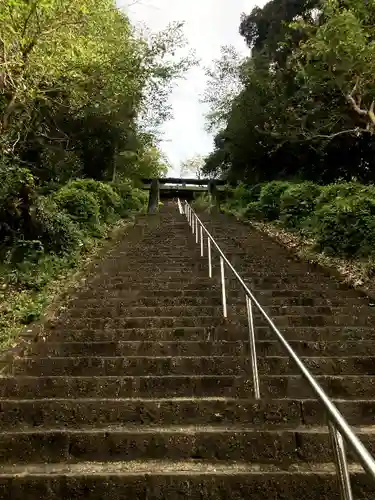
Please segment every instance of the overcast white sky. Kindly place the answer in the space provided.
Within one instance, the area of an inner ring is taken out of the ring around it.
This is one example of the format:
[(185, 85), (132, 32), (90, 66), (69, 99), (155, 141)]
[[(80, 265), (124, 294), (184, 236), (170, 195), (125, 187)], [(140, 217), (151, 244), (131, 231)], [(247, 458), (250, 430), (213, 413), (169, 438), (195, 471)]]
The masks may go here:
[[(149, 26), (153, 31), (158, 31), (164, 28), (170, 21), (185, 21), (185, 33), (191, 47), (195, 50), (197, 58), (201, 60), (200, 66), (190, 70), (185, 79), (180, 81), (170, 97), (173, 108), (174, 118), (163, 126), (164, 140), (161, 146), (173, 166), (173, 170), (170, 174), (178, 175), (180, 163), (196, 154), (206, 154), (213, 149), (212, 137), (204, 131), (204, 120), (205, 106), (199, 102), (206, 85), (204, 67), (210, 65), (212, 61), (220, 56), (220, 46), (225, 45), (234, 45), (241, 54), (248, 55), (249, 51), (238, 31), (242, 12), (250, 13), (253, 7), (263, 5), (269, 0), (141, 0), (129, 8), (130, 17), (133, 23), (142, 22)], [(119, 8), (131, 4), (133, 0), (117, 0)]]

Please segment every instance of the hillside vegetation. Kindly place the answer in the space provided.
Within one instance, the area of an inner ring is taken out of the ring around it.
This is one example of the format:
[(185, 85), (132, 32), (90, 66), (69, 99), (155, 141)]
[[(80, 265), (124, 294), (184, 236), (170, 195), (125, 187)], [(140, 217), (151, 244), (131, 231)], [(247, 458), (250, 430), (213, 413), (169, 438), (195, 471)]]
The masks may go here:
[(302, 242), (317, 259), (342, 259), (345, 264), (364, 267), (368, 279), (372, 276), (375, 248), (375, 167), (375, 81), (373, 77), (375, 65), (375, 2), (359, 0), (270, 0), (261, 8), (257, 7), (242, 16), (239, 30), (249, 49), (248, 56), (240, 57), (233, 47), (223, 47), (221, 56), (207, 71), (209, 81), (203, 100), (208, 104), (207, 129), (215, 134), (213, 151), (206, 157), (202, 173), (206, 176), (228, 180), (228, 187), (222, 208), (256, 224), (259, 229), (283, 236), (284, 241)]
[(173, 84), (194, 62), (191, 56), (178, 58), (179, 49), (185, 45), (181, 24), (177, 23), (156, 34), (136, 31), (126, 14), (117, 9), (113, 0), (4, 0), (0, 6), (0, 302), (0, 343), (8, 344), (21, 327), (39, 318), (73, 267), (79, 267), (105, 240), (114, 226), (120, 225), (145, 207), (145, 194), (139, 188), (139, 178), (164, 175), (169, 166), (158, 148), (158, 131), (161, 123), (171, 116), (166, 98)]

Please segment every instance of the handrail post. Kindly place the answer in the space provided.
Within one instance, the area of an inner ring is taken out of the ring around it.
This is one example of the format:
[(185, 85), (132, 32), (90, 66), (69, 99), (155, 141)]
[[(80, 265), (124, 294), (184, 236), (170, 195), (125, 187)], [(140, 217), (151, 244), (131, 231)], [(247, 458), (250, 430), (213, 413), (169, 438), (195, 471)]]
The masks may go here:
[(331, 439), (335, 462), (339, 485), (341, 498), (343, 500), (353, 500), (350, 477), (348, 467), (345, 445), (343, 438), (341, 434), (333, 423), (329, 420), (329, 428)]
[(195, 230), (196, 236), (196, 242), (197, 244), (199, 243), (199, 239), (198, 224), (198, 220), (196, 216), (195, 222), (195, 226), (196, 232)]
[(201, 253), (201, 257), (205, 256), (204, 255), (204, 245), (203, 232), (203, 228), (201, 224), (200, 229), (200, 239)]
[(254, 391), (254, 395), (255, 399), (260, 399), (260, 386), (258, 370), (257, 362), (256, 349), (255, 336), (254, 327), (252, 305), (251, 300), (246, 293), (246, 305), (248, 321), (249, 337), (249, 346), (252, 368), (253, 381)]
[(224, 318), (227, 318), (227, 300), (226, 295), (225, 276), (224, 264), (224, 260), (220, 255), (220, 260), (221, 278), (222, 298), (223, 314)]
[(194, 234), (195, 229), (195, 225), (196, 221), (193, 215), (192, 217), (192, 234)]
[(208, 254), (208, 258), (209, 274), (209, 278), (212, 278), (212, 263), (211, 246), (211, 240), (209, 236), (207, 239)]

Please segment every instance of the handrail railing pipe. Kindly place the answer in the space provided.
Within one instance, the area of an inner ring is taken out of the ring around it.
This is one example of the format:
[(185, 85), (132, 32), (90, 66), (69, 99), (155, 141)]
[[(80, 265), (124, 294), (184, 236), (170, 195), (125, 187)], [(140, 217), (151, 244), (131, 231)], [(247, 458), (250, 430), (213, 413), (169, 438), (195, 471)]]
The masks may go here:
[(183, 214), (183, 210), (181, 202), (179, 198), (177, 199), (179, 212), (181, 214)]
[(225, 266), (231, 271), (241, 286), (245, 294), (248, 323), (249, 343), (249, 348), (251, 360), (254, 392), (255, 399), (261, 399), (259, 376), (257, 362), (255, 333), (254, 328), (253, 306), (259, 311), (270, 327), (277, 339), (282, 345), (296, 365), (300, 373), (305, 379), (328, 415), (328, 422), (339, 485), (342, 500), (353, 500), (350, 477), (345, 444), (349, 446), (356, 456), (364, 469), (375, 483), (375, 461), (373, 457), (355, 434), (343, 416), (305, 365), (256, 299), (254, 295), (237, 272), (191, 206), (185, 201), (183, 207), (183, 211), (196, 233), (196, 240), (198, 244), (198, 225), (201, 238), (201, 247), (202, 249), (205, 234), (207, 238), (207, 246), (209, 277), (212, 278), (212, 246), (220, 256), (220, 271), (223, 312), (223, 316), (227, 319), (227, 297), (225, 281)]
[(251, 360), (253, 377), (254, 389), (254, 393), (255, 399), (261, 399), (260, 390), (260, 384), (257, 363), (255, 334), (253, 318), (252, 305), (251, 299), (246, 295), (246, 305), (248, 322), (249, 334), (249, 344)]
[(207, 238), (207, 244), (208, 260), (209, 274), (209, 278), (212, 278), (212, 263), (211, 246), (211, 242), (210, 238)]
[(221, 280), (222, 298), (223, 314), (224, 318), (227, 318), (228, 314), (227, 313), (227, 302), (226, 293), (225, 274), (224, 259), (220, 255), (220, 270)]

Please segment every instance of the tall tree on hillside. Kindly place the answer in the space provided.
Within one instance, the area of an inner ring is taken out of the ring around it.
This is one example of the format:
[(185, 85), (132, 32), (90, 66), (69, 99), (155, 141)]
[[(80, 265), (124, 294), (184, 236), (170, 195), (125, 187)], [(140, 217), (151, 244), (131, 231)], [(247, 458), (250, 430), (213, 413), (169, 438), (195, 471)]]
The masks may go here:
[(369, 167), (375, 148), (374, 132), (375, 107), (373, 77), (374, 2), (364, 2), (360, 0), (326, 0), (324, 4), (310, 0), (273, 0), (260, 9), (254, 9), (250, 15), (243, 17), (240, 30), (252, 51), (253, 57), (241, 63), (242, 90), (233, 100), (225, 124), (215, 139), (215, 149), (206, 162), (205, 171), (252, 183), (276, 178), (303, 178), (325, 182), (337, 179), (375, 179)]
[(155, 119), (162, 120), (170, 113), (166, 99), (172, 81), (180, 76), (192, 62), (190, 57), (172, 56), (173, 49), (183, 46), (182, 25), (177, 23), (166, 30), (147, 38), (136, 32), (125, 15), (117, 9), (114, 0), (32, 0), (28, 2), (20, 0), (0, 4), (0, 151), (5, 162), (16, 158), (28, 167), (44, 182), (53, 169), (44, 163), (51, 157), (65, 156), (62, 166), (72, 160), (72, 168), (77, 162), (83, 164), (83, 169), (75, 173), (98, 178), (112, 174), (114, 158), (122, 152), (138, 145), (137, 134), (145, 131), (147, 122), (139, 123), (141, 116), (148, 110), (156, 117), (150, 128), (155, 131)]
[(219, 130), (226, 122), (231, 110), (231, 104), (234, 98), (239, 92), (242, 86), (240, 77), (241, 75), (241, 57), (233, 46), (223, 46), (221, 49), (221, 57), (213, 61), (212, 67), (206, 68), (206, 74), (208, 81), (202, 100), (203, 103), (208, 105), (209, 110), (206, 117), (207, 130), (210, 132)]

